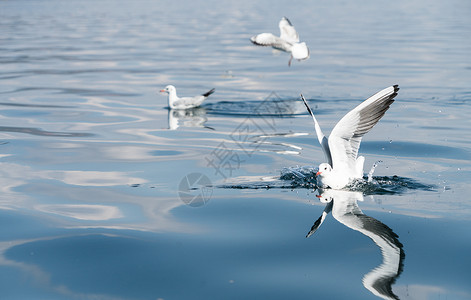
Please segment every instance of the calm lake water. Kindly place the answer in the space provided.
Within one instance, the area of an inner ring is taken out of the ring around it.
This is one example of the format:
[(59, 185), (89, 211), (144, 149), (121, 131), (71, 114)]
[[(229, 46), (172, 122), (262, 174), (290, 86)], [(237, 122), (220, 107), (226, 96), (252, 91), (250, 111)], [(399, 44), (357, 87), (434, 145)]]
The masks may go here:
[[(266, 1), (0, 1), (0, 299), (471, 299), (471, 18), (471, 2), (466, 0), (436, 1)], [(310, 119), (298, 95), (304, 93), (326, 133), (347, 112), (375, 92), (393, 84), (400, 84), (399, 94), (384, 118), (364, 138), (359, 152), (366, 157), (365, 174), (379, 160), (372, 183), (356, 186), (353, 191), (331, 191), (318, 196), (313, 177), (318, 164), (325, 161)], [(250, 44), (249, 37), (262, 32), (278, 33), (278, 22), (283, 15), (288, 17), (310, 48), (310, 60), (288, 64), (289, 55)], [(168, 111), (166, 96), (157, 92), (169, 84), (176, 85), (179, 95), (195, 95), (217, 88), (201, 108), (184, 111)], [(314, 233), (317, 219), (324, 220)]]

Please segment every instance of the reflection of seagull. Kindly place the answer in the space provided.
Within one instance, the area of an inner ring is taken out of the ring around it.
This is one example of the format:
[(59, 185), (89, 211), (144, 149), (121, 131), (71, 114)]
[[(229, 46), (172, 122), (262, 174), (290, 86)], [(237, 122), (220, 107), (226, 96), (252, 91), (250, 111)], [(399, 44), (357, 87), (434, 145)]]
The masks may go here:
[(399, 299), (392, 291), (391, 287), (402, 271), (404, 255), (403, 246), (399, 241), (397, 235), (388, 226), (377, 220), (364, 214), (358, 206), (357, 201), (363, 201), (363, 195), (359, 192), (332, 190), (325, 190), (320, 197), (321, 202), (326, 202), (327, 205), (321, 217), (315, 222), (307, 236), (311, 236), (320, 226), (324, 220), (326, 215), (331, 211), (334, 218), (341, 223), (354, 230), (358, 231), (372, 239), (381, 250), (383, 261), (381, 265), (375, 268), (363, 277), (363, 285), (371, 292), (375, 295), (384, 299)]
[(293, 58), (300, 60), (304, 60), (309, 58), (309, 50), (305, 42), (299, 43), (299, 36), (295, 29), (287, 18), (283, 17), (279, 23), (280, 33), (280, 37), (275, 36), (271, 33), (262, 33), (252, 37), (251, 40), (255, 45), (266, 46), (270, 46), (276, 49), (291, 53), (291, 56), (288, 65), (290, 66)]
[(344, 116), (337, 124), (332, 131), (328, 139), (323, 134), (318, 123), (306, 101), (303, 96), (302, 98), (306, 107), (314, 120), (317, 137), (321, 145), (328, 162), (319, 165), (319, 171), (317, 174), (317, 183), (319, 187), (326, 188), (340, 189), (346, 186), (354, 179), (361, 179), (363, 175), (364, 156), (358, 156), (358, 152), (363, 135), (370, 131), (373, 127), (381, 118), (393, 103), (399, 89), (397, 85), (393, 85), (375, 94), (363, 102)]
[(177, 96), (176, 89), (173, 85), (168, 85), (163, 89), (159, 91), (168, 93), (168, 104), (170, 108), (175, 109), (186, 109), (200, 106), (205, 99), (214, 92), (214, 88), (204, 94), (198, 96), (190, 97), (183, 97), (181, 98)]
[(172, 130), (176, 130), (178, 128), (182, 126), (187, 127), (202, 127), (210, 129), (214, 129), (203, 124), (207, 121), (206, 115), (206, 111), (202, 106), (194, 108), (183, 110), (172, 109), (168, 110), (168, 128)]

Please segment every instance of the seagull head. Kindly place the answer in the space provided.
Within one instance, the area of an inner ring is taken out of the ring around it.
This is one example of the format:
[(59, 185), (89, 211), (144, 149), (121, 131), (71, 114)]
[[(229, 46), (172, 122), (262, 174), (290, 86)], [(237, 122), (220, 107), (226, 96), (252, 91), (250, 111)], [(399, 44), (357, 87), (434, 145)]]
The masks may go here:
[(321, 187), (318, 189), (319, 194), (315, 196), (319, 199), (319, 201), (322, 203), (330, 203), (332, 200), (333, 202), (333, 196), (330, 194), (328, 189), (325, 189)]
[(316, 176), (320, 176), (322, 177), (331, 172), (332, 171), (332, 167), (327, 163), (323, 163), (319, 165), (318, 173), (317, 171)]
[(162, 92), (171, 93), (172, 91), (176, 92), (176, 88), (172, 85), (167, 85), (165, 88), (160, 90), (160, 92)]

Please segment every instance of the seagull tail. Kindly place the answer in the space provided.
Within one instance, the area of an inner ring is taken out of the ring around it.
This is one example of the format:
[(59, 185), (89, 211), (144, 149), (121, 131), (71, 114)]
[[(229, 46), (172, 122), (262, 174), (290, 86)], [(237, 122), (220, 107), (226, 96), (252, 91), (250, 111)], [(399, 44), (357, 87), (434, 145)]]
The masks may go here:
[(215, 89), (214, 87), (213, 89), (212, 89), (206, 93), (201, 95), (205, 96), (203, 97), (208, 97), (210, 95), (214, 93)]

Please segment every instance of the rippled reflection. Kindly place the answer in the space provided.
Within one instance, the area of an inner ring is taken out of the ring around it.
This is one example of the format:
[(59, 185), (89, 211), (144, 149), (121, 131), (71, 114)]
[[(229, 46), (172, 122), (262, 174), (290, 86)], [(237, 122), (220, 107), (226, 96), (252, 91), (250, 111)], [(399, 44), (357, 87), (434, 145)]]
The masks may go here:
[(319, 228), (325, 219), (328, 213), (332, 212), (333, 217), (342, 224), (354, 230), (358, 231), (372, 239), (381, 250), (383, 260), (382, 264), (372, 270), (363, 277), (363, 284), (370, 292), (379, 297), (385, 299), (399, 299), (392, 291), (392, 286), (402, 271), (404, 256), (403, 245), (399, 242), (398, 237), (391, 228), (376, 219), (366, 215), (362, 212), (358, 205), (357, 201), (363, 201), (363, 195), (359, 192), (332, 190), (321, 191), (320, 196), (318, 196), (321, 202), (326, 203), (326, 206), (321, 216), (317, 219), (306, 237), (313, 235)]
[(171, 130), (175, 130), (181, 127), (203, 127), (212, 129), (212, 128), (205, 126), (205, 122), (207, 122), (206, 111), (204, 108), (200, 107), (189, 109), (169, 109), (168, 114), (168, 128)]
[(0, 126), (0, 132), (10, 132), (14, 133), (15, 132), (28, 134), (42, 136), (66, 137), (87, 137), (92, 136), (94, 135), (90, 133), (74, 132), (58, 132), (46, 131), (38, 128), (20, 127), (16, 127)]

